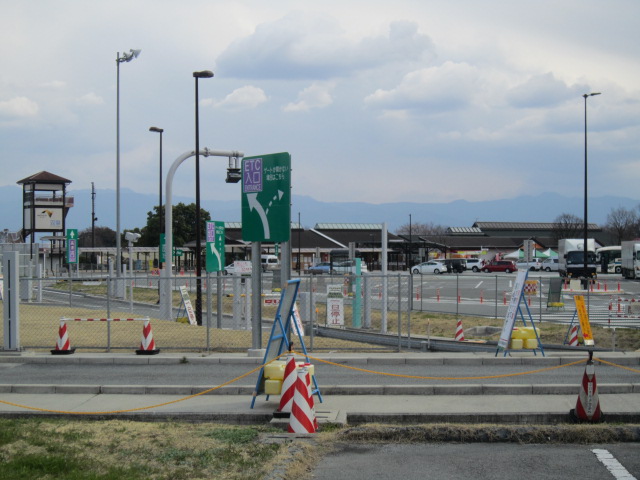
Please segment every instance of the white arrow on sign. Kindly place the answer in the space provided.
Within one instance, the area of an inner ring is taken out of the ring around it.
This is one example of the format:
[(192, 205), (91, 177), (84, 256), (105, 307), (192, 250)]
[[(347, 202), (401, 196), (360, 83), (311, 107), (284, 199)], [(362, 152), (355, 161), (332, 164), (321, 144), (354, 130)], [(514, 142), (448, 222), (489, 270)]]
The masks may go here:
[(69, 233), (71, 239), (73, 239), (75, 236), (75, 231), (73, 230), (72, 229)]
[(211, 250), (212, 254), (216, 257), (218, 264), (219, 267), (222, 267), (221, 257), (220, 254), (215, 247), (215, 243), (213, 242), (210, 243), (211, 247)]
[(267, 216), (262, 205), (257, 201), (257, 193), (248, 193), (247, 198), (248, 204), (251, 210), (255, 209), (258, 213), (262, 223), (263, 227), (264, 235), (265, 239), (270, 239), (270, 231)]

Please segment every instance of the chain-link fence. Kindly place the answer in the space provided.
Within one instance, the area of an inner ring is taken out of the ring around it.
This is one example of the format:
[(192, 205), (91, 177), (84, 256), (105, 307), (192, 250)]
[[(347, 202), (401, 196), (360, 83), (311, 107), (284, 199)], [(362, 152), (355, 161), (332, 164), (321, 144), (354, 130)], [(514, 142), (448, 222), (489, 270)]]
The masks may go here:
[[(157, 348), (172, 351), (244, 351), (253, 348), (251, 277), (215, 275), (201, 278), (201, 310), (200, 325), (189, 324), (190, 311), (197, 310), (197, 278), (191, 274), (163, 278), (148, 272), (116, 278), (99, 272), (86, 272), (72, 277), (26, 278), (21, 279), (19, 341), (20, 348), (31, 350), (53, 349), (58, 341), (60, 320), (65, 318), (71, 347), (81, 351), (131, 351), (140, 348), (143, 323), (126, 319), (149, 319)], [(305, 345), (310, 351), (397, 350), (414, 338), (418, 340), (430, 337), (428, 314), (450, 318), (450, 330), (444, 334), (454, 336), (456, 318), (463, 316), (498, 320), (504, 318), (515, 279), (514, 275), (411, 275), (396, 272), (386, 275), (375, 272), (362, 275), (301, 275), (297, 307), (304, 327)], [(575, 311), (569, 299), (561, 306), (549, 306), (549, 277), (529, 276), (522, 312), (534, 320), (569, 324), (574, 320)], [(620, 314), (620, 299), (616, 311), (612, 311), (612, 303), (624, 293), (620, 285), (614, 283), (595, 285), (587, 292), (590, 318), (595, 322), (636, 328), (640, 323), (637, 316)], [(262, 348), (267, 344), (280, 299), (282, 283), (278, 272), (262, 274), (261, 299)], [(159, 293), (163, 282), (171, 282), (172, 304), (170, 319), (162, 313)], [(566, 295), (571, 294), (567, 283), (562, 288)]]

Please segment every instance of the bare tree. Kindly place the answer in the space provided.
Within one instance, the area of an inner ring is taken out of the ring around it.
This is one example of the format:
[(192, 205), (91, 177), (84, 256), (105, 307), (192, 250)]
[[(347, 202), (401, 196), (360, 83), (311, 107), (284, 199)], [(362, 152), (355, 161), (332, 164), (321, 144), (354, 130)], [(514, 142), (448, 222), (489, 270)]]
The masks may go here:
[(575, 215), (567, 213), (561, 213), (553, 222), (552, 232), (555, 239), (558, 240), (565, 238), (580, 238), (584, 231), (584, 221)]
[(619, 244), (624, 240), (629, 240), (637, 237), (639, 218), (635, 210), (628, 210), (623, 207), (620, 207), (612, 210), (607, 216), (606, 224), (604, 228), (617, 240), (617, 244)]
[(423, 223), (417, 222), (410, 225), (409, 223), (402, 225), (397, 229), (396, 233), (400, 235), (408, 235), (410, 232), (412, 235), (425, 236), (444, 236), (446, 233), (447, 227), (435, 224), (432, 222), (427, 223)]

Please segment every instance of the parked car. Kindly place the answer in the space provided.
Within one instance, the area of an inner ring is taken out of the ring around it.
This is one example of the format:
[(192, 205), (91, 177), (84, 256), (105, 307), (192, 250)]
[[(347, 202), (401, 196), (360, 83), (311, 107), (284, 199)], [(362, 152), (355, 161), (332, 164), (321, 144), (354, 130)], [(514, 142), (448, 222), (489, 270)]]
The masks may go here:
[(427, 261), (411, 267), (411, 272), (414, 274), (423, 274), (427, 273), (440, 274), (446, 271), (446, 266), (442, 263), (438, 261), (432, 261)]
[(322, 262), (314, 265), (308, 268), (308, 273), (313, 275), (320, 274), (327, 274), (332, 273), (331, 266), (330, 262)]
[(483, 266), (482, 271), (486, 273), (502, 272), (509, 273), (517, 271), (517, 267), (513, 261), (502, 260), (496, 261), (495, 260), (488, 263)]
[[(338, 273), (336, 274), (356, 273), (355, 260), (346, 260), (348, 261), (338, 262), (333, 264), (333, 272)], [(367, 266), (365, 262), (361, 260), (361, 272), (368, 272)]]
[(547, 258), (542, 262), (541, 266), (541, 270), (543, 270), (547, 272), (555, 271), (557, 272), (559, 268), (559, 263), (558, 258)]
[(542, 262), (539, 258), (535, 258), (530, 261), (527, 261), (523, 259), (516, 262), (516, 266), (520, 269), (535, 271), (541, 270), (542, 266)]
[(224, 274), (227, 275), (239, 274), (240, 275), (251, 275), (252, 271), (252, 265), (250, 261), (236, 261), (229, 265), (224, 268)]
[(474, 258), (466, 258), (465, 261), (467, 270), (472, 270), (473, 272), (477, 272), (481, 271), (484, 264), (484, 261), (480, 259)]

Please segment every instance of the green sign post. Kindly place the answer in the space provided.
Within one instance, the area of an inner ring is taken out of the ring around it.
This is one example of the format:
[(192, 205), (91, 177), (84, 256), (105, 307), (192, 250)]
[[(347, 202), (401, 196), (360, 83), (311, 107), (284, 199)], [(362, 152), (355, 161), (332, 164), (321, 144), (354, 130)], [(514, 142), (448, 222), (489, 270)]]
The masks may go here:
[(291, 198), (291, 157), (288, 152), (251, 157), (245, 157), (242, 162), (242, 237), (243, 241), (264, 242), (286, 242), (290, 240)]
[(159, 262), (164, 263), (166, 262), (165, 257), (165, 235), (164, 233), (160, 233), (159, 252)]
[(66, 257), (67, 263), (72, 264), (78, 264), (78, 245), (77, 243), (78, 233), (77, 229), (67, 229), (67, 241), (66, 243), (67, 247), (66, 252)]
[(206, 224), (206, 272), (216, 272), (224, 270), (225, 250), (225, 229), (224, 222), (220, 221), (208, 221)]

